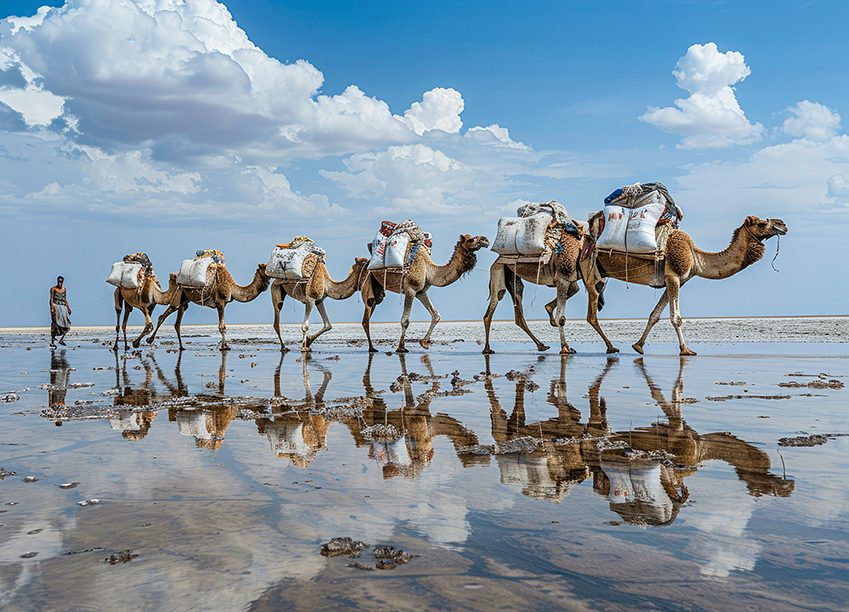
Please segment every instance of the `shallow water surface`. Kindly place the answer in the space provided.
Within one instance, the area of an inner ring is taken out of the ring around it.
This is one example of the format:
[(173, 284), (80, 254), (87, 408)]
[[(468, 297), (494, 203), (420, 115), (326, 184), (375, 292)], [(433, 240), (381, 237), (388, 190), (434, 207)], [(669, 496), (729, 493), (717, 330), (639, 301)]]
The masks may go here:
[[(0, 335), (0, 399), (13, 390), (20, 399), (0, 404), (0, 466), (10, 474), (0, 481), (0, 606), (16, 609), (106, 608), (124, 604), (176, 609), (348, 606), (407, 609), (426, 607), (511, 608), (727, 608), (840, 607), (849, 599), (849, 493), (844, 485), (849, 437), (837, 437), (814, 447), (779, 447), (782, 436), (847, 432), (847, 345), (715, 345), (696, 358), (673, 357), (670, 346), (652, 346), (659, 355), (607, 357), (590, 345), (573, 357), (531, 354), (525, 345), (502, 343), (488, 360), (475, 342), (449, 342), (403, 356), (326, 343), (308, 357), (294, 351), (281, 356), (272, 342), (234, 343), (234, 350), (220, 354), (211, 335), (188, 338), (188, 350), (178, 357), (171, 344), (116, 355), (101, 343), (108, 335), (90, 332), (51, 354), (40, 337), (24, 334)], [(372, 545), (357, 558), (321, 556), (321, 543), (345, 535)], [(374, 545), (390, 544), (416, 556), (392, 569), (375, 569)], [(139, 555), (124, 563), (107, 564), (106, 557), (127, 550)]]

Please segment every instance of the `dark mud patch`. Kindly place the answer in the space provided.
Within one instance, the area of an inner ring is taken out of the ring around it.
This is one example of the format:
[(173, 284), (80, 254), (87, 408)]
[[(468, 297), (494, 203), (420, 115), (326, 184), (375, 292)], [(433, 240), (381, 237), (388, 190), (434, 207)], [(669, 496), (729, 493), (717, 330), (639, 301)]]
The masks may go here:
[(105, 558), (104, 561), (110, 565), (114, 565), (123, 564), (127, 563), (140, 556), (138, 553), (133, 553), (130, 549), (115, 553), (114, 553)]
[(760, 395), (748, 394), (744, 395), (736, 394), (738, 395), (709, 396), (704, 399), (711, 401), (724, 401), (746, 399), (782, 400), (787, 400), (793, 397), (790, 395)]
[(10, 471), (6, 470), (0, 466), (0, 480), (2, 480), (8, 477), (15, 476), (17, 472), (13, 471)]
[(359, 556), (362, 550), (366, 549), (369, 545), (364, 542), (347, 537), (334, 537), (328, 542), (321, 545), (320, 552), (322, 556), (329, 557), (334, 557), (343, 555), (347, 555), (355, 558)]
[(849, 433), (828, 433), (824, 434), (814, 434), (803, 436), (787, 437), (783, 437), (778, 440), (778, 445), (782, 447), (810, 447), (819, 446), (824, 444), (839, 437), (848, 437)]
[(799, 388), (822, 389), (844, 389), (844, 382), (834, 379), (817, 379), (806, 383), (802, 383), (795, 381), (778, 382), (778, 386), (784, 388)]

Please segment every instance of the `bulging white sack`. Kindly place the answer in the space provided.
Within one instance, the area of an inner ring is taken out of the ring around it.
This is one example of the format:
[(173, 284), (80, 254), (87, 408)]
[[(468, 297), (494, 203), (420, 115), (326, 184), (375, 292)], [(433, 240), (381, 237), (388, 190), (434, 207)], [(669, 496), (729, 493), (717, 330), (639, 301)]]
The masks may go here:
[(410, 241), (410, 235), (406, 232), (400, 232), (391, 236), (385, 250), (384, 259), (384, 265), (388, 268), (403, 268), (405, 264), (405, 259)]
[(597, 244), (600, 249), (637, 253), (654, 253), (657, 248), (655, 229), (658, 222), (665, 209), (665, 204), (660, 202), (658, 198), (654, 198), (652, 202), (638, 208), (631, 209), (613, 205), (605, 205), (604, 210), (605, 225)]
[(384, 255), (389, 242), (390, 238), (379, 231), (372, 242), (371, 256), (368, 266), (369, 269), (379, 269), (385, 267), (384, 260)]
[(526, 217), (502, 217), (499, 221), (497, 235), (490, 250), (503, 255), (538, 255), (544, 253), (547, 247), (545, 242), (546, 232), (553, 219), (552, 215), (546, 212), (539, 212)]
[(140, 286), (140, 282), (142, 275), (142, 265), (137, 263), (130, 263), (121, 261), (113, 264), (107, 282), (117, 287), (131, 289), (138, 289)]
[(301, 247), (293, 249), (282, 248), (276, 247), (273, 251), (266, 267), (266, 273), (269, 277), (274, 278), (292, 281), (297, 281), (303, 279), (303, 265), (304, 261), (310, 252), (307, 248)]
[(215, 267), (211, 268), (214, 261), (211, 257), (203, 257), (196, 259), (189, 259), (183, 260), (177, 278), (177, 284), (181, 286), (193, 288), (204, 288), (210, 286), (214, 279), (214, 275)]
[(111, 419), (110, 422), (111, 429), (117, 431), (140, 431), (142, 427), (141, 422), (141, 414), (136, 412), (126, 411), (119, 411), (117, 419)]

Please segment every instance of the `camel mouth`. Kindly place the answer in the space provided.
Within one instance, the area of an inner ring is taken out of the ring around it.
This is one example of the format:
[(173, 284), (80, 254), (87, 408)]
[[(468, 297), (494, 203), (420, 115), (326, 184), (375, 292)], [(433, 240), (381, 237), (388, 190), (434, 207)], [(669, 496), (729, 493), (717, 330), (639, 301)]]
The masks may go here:
[(779, 236), (783, 236), (787, 234), (788, 230), (787, 226), (782, 224), (783, 225), (777, 226), (774, 229), (775, 234)]
[(483, 248), (488, 248), (490, 245), (489, 239), (485, 237), (481, 237), (479, 240), (480, 247)]

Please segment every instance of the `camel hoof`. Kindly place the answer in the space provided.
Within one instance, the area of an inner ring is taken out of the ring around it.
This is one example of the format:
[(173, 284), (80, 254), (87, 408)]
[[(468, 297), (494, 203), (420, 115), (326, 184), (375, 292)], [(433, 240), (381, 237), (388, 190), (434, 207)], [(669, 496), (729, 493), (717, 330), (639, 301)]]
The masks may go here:
[(640, 344), (636, 343), (632, 345), (632, 347), (638, 354), (643, 355), (644, 353), (643, 346)]
[(615, 347), (612, 346), (608, 348), (607, 351), (608, 354), (612, 354), (619, 353), (619, 349)]
[(220, 351), (227, 351), (231, 350), (229, 345), (223, 345), (220, 347)]
[(430, 348), (431, 344), (431, 342), (429, 341), (421, 340), (419, 343), (422, 348), (426, 349), (426, 350)]
[(152, 345), (155, 339), (154, 337), (151, 337), (146, 340), (146, 342), (150, 345)]
[(140, 345), (140, 341), (137, 340), (132, 343), (133, 348), (138, 349)]
[(407, 353), (410, 351), (404, 347), (400, 347), (396, 349), (396, 353), (402, 354)]
[(697, 354), (696, 352), (691, 350), (687, 348), (688, 349), (683, 349), (679, 352), (680, 356), (696, 356)]
[(560, 352), (561, 355), (565, 355), (576, 354), (576, 350), (570, 347), (563, 347)]
[(309, 353), (311, 352), (311, 348), (307, 345), (305, 346), (301, 346), (300, 351), (303, 353)]
[(550, 349), (550, 346), (544, 345), (538, 345), (537, 348), (537, 350), (541, 352), (546, 351)]
[(493, 349), (489, 348), (485, 348), (482, 352), (482, 354), (486, 355), (490, 355), (495, 354), (495, 351)]
[(378, 352), (376, 348), (373, 346), (369, 346), (368, 351), (370, 353), (374, 353)]
[(282, 345), (281, 344), (280, 351), (281, 353), (285, 353), (289, 351), (290, 350), (289, 348)]

